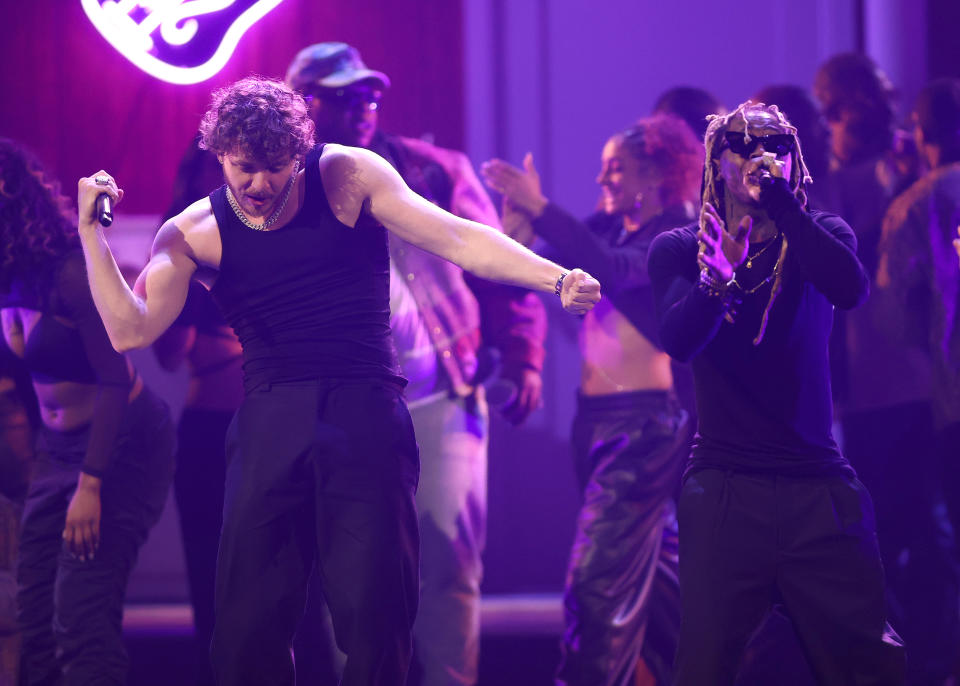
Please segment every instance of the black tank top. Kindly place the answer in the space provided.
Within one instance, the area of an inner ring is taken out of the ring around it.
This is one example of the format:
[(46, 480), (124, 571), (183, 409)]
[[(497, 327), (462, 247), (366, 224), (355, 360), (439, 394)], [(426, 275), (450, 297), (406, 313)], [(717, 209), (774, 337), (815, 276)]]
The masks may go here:
[(329, 206), (317, 162), (306, 167), (304, 203), (290, 223), (276, 230), (258, 231), (244, 225), (229, 206), (224, 185), (209, 195), (220, 233), (222, 252), (219, 273), (211, 293), (243, 345), (245, 388), (249, 391), (263, 384), (314, 378), (335, 379), (379, 379), (403, 385), (389, 328), (389, 258), (386, 230), (379, 226), (349, 227), (338, 220)]

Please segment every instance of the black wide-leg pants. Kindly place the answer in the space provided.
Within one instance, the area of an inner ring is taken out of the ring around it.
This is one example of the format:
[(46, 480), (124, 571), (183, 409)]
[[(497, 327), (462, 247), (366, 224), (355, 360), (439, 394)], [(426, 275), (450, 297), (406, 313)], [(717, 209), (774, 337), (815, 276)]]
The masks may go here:
[(223, 525), (217, 569), (215, 628), (211, 651), (216, 682), (222, 686), (294, 684), (291, 642), (304, 608), (308, 578), (316, 560), (322, 591), (330, 609), (337, 643), (347, 656), (342, 686), (403, 686), (411, 656), (413, 623), (417, 609), (419, 542), (414, 497), (418, 476), (418, 454), (411, 421), (399, 389), (386, 383), (318, 380), (264, 385), (248, 393), (229, 430), (227, 441), (228, 460)]
[(89, 438), (89, 426), (68, 433), (41, 428), (37, 441), (37, 460), (27, 499), (22, 523), (18, 569), (18, 609), (23, 638), (21, 658), (21, 685), (125, 685), (128, 659), (122, 638), (122, 610), (129, 576), (145, 538), (162, 513), (173, 475), (175, 431), (165, 404), (145, 387), (126, 409), (111, 463), (103, 476), (101, 491), (100, 545), (92, 559), (83, 562), (69, 553), (63, 540), (66, 512), (75, 490)]
[(902, 642), (886, 622), (883, 570), (878, 551), (872, 503), (866, 490), (856, 478), (842, 476), (795, 478), (726, 472), (709, 468), (686, 476), (679, 501), (682, 619), (676, 682), (681, 686), (732, 685), (746, 643), (775, 600), (780, 600), (792, 621), (817, 681), (824, 686), (861, 684), (898, 686), (904, 682), (905, 659)]

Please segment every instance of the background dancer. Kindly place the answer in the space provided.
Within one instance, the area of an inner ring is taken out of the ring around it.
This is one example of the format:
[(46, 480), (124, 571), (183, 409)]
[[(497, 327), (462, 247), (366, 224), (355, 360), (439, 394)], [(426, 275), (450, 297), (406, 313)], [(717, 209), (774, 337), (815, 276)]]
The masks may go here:
[(173, 428), (166, 405), (149, 391), (126, 358), (111, 346), (92, 299), (76, 234), (56, 185), (46, 179), (38, 163), (11, 140), (0, 140), (0, 171), (4, 198), (0, 218), (0, 282), (3, 334), (10, 347), (29, 370), (39, 404), (41, 422), (36, 443), (37, 457), (23, 515), (18, 565), (18, 617), (22, 632), (21, 684), (80, 683), (125, 683), (128, 662), (121, 635), (122, 608), (129, 574), (149, 530), (162, 513), (173, 471)]
[(658, 347), (657, 320), (646, 264), (650, 243), (658, 233), (692, 220), (704, 148), (683, 120), (660, 114), (611, 137), (602, 150), (598, 182), (602, 190), (602, 209), (582, 222), (545, 197), (530, 154), (525, 158), (523, 170), (496, 159), (481, 168), (490, 187), (504, 195), (504, 222), (514, 236), (531, 243), (535, 235), (547, 240), (550, 251), (564, 261), (577, 259), (604, 283), (608, 297), (584, 318), (579, 342), (583, 362), (572, 436), (576, 472), (583, 499), (568, 568), (565, 592), (566, 627), (558, 683), (589, 686), (632, 684), (638, 663), (662, 684), (671, 683), (679, 626), (679, 590), (677, 582), (677, 532), (674, 501), (683, 457), (689, 446), (688, 416), (675, 397), (670, 357)]

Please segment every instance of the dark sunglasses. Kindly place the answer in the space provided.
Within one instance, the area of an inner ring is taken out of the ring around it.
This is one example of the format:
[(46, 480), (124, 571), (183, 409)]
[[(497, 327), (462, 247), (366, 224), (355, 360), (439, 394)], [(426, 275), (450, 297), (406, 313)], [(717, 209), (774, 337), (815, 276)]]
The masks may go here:
[(338, 108), (352, 110), (378, 110), (382, 97), (382, 91), (377, 90), (371, 91), (355, 91), (341, 88), (334, 90), (322, 90), (304, 94), (304, 100), (308, 105), (313, 98), (320, 99)]
[(775, 134), (764, 136), (751, 136), (748, 142), (744, 132), (729, 131), (725, 133), (725, 143), (732, 152), (743, 157), (749, 157), (761, 144), (765, 152), (771, 152), (780, 157), (794, 152), (795, 148), (794, 136), (787, 134)]

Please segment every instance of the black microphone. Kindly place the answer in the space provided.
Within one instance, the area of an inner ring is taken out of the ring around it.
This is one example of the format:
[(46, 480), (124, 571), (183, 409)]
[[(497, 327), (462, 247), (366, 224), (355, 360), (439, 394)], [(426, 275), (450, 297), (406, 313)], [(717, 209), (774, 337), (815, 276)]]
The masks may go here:
[(107, 227), (111, 225), (113, 220), (112, 207), (112, 198), (106, 193), (101, 193), (98, 197), (96, 203), (96, 208), (99, 222), (102, 226)]

